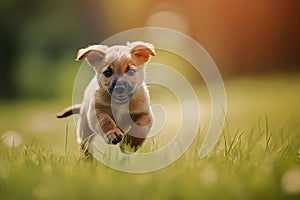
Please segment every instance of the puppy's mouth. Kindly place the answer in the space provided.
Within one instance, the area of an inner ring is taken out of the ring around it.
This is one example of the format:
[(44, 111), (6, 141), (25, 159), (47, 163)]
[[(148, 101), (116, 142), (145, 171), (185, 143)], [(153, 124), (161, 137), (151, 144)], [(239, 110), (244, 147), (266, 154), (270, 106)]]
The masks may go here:
[(111, 97), (113, 102), (119, 104), (124, 104), (128, 102), (131, 98), (134, 92), (134, 89), (129, 82), (125, 81), (118, 81), (116, 80), (112, 82), (110, 86), (107, 90), (108, 93)]
[(128, 102), (129, 102), (129, 101), (131, 98), (133, 94), (123, 95), (118, 95), (112, 94), (110, 95), (113, 101), (118, 104), (124, 104)]

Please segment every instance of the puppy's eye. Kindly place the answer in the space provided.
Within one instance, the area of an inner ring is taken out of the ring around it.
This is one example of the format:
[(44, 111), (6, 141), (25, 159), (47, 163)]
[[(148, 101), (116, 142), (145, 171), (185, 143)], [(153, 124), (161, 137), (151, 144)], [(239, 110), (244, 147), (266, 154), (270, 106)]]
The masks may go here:
[(105, 70), (103, 73), (103, 74), (106, 78), (110, 78), (112, 75), (112, 71), (110, 70)]
[(130, 68), (127, 72), (128, 75), (130, 76), (134, 76), (136, 72), (135, 70), (131, 69)]

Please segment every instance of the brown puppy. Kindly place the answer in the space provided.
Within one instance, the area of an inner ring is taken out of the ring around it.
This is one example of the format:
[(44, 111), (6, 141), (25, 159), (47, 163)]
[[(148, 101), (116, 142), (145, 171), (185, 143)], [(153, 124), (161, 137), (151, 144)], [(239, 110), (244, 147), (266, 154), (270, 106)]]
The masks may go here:
[(77, 132), (78, 142), (82, 149), (87, 148), (89, 139), (95, 134), (101, 134), (106, 142), (110, 144), (116, 144), (120, 143), (121, 150), (124, 151), (124, 146), (129, 145), (135, 152), (143, 142), (148, 134), (152, 123), (152, 117), (150, 108), (149, 95), (145, 82), (145, 65), (155, 53), (153, 45), (139, 41), (139, 42), (128, 43), (127, 45), (121, 45), (109, 47), (101, 45), (93, 45), (78, 51), (76, 60), (80, 60), (86, 58), (87, 62), (93, 67), (96, 73), (94, 79), (93, 78), (85, 91), (84, 99), (80, 105), (76, 105), (66, 108), (64, 112), (56, 117), (60, 118), (75, 114), (80, 114), (80, 117)]

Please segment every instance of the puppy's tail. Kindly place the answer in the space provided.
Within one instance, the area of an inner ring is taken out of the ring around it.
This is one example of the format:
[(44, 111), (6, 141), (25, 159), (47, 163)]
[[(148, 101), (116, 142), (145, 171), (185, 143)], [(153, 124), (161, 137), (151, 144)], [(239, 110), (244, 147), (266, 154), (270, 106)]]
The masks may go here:
[(82, 104), (75, 104), (77, 105), (73, 105), (66, 108), (63, 112), (56, 115), (57, 118), (64, 118), (74, 114), (78, 114), (80, 113), (81, 105)]

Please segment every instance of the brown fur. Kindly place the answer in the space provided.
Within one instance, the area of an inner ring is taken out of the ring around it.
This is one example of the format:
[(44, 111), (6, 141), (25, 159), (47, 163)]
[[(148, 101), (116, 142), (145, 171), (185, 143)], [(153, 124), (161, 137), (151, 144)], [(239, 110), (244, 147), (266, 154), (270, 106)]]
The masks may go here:
[[(110, 83), (113, 80), (118, 76), (126, 76), (131, 84), (138, 87), (129, 102), (129, 111), (131, 116), (134, 116), (133, 120), (137, 125), (142, 127), (151, 125), (152, 121), (149, 109), (149, 101), (147, 98), (147, 93), (142, 85), (144, 80), (143, 67), (140, 66), (149, 59), (149, 55), (146, 56), (146, 58), (143, 56), (130, 56), (130, 54), (124, 54), (120, 59), (113, 62), (108, 66), (102, 69), (103, 72), (109, 68), (113, 71), (112, 77), (108, 79), (104, 77), (100, 78), (100, 87), (96, 91), (96, 99), (102, 99), (95, 104), (96, 114), (101, 128), (109, 139), (113, 139), (117, 135), (123, 137), (124, 133), (120, 130), (115, 121), (112, 114), (111, 101), (111, 97), (107, 94), (107, 90)], [(144, 128), (138, 128), (129, 130), (126, 136), (126, 141), (122, 140), (120, 147), (124, 150), (124, 144), (129, 145), (135, 150), (142, 144), (150, 129)], [(132, 77), (125, 75), (129, 68), (136, 70), (136, 76)], [(132, 134), (136, 135), (140, 135), (142, 137), (135, 137), (131, 136)]]

